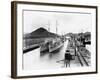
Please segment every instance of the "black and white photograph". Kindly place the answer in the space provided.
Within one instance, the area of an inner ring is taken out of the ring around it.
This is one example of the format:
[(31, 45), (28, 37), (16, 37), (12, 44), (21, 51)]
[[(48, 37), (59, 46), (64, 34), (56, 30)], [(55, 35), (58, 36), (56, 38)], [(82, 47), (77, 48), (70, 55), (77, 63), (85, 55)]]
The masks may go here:
[(23, 69), (47, 69), (58, 68), (77, 67), (91, 66), (91, 27), (92, 23), (91, 19), (91, 15), (90, 13), (72, 12), (68, 12), (42, 11), (27, 10), (23, 10), (23, 49)]
[(18, 48), (14, 51), (18, 51), (16, 53), (11, 55), (16, 56), (13, 58), (16, 62), (15, 61), (14, 65), (17, 66), (17, 71), (15, 66), (14, 69), (17, 73), (15, 74), (18, 76), (29, 76), (34, 75), (32, 76), (46, 75), (73, 74), (95, 73), (97, 72), (97, 23), (97, 16), (96, 11), (97, 13), (97, 7), (95, 6), (88, 6), (74, 5), (54, 4), (41, 3), (21, 2), (18, 3), (14, 2), (16, 3), (15, 8), (16, 9), (14, 14), (16, 15), (15, 20), (16, 25), (14, 30), (16, 31), (15, 33), (16, 38), (12, 39), (14, 40), (17, 39), (16, 44), (14, 47)]

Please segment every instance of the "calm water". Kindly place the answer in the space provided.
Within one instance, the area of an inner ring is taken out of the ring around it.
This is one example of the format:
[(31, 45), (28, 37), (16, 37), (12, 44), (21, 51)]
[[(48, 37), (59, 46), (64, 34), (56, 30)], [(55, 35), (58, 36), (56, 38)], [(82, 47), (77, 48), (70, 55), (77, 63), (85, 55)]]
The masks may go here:
[(59, 68), (64, 67), (64, 62), (63, 61), (57, 62), (57, 61), (65, 59), (64, 58), (65, 51), (67, 47), (68, 42), (67, 40), (64, 44), (64, 47), (63, 45), (59, 52), (55, 53), (51, 53), (47, 52), (43, 55), (41, 57), (40, 53), (41, 55), (40, 50), (40, 48), (37, 49), (29, 52), (23, 55), (23, 67), (25, 70), (40, 69), (53, 69), (51, 68), (55, 69), (53, 68)]

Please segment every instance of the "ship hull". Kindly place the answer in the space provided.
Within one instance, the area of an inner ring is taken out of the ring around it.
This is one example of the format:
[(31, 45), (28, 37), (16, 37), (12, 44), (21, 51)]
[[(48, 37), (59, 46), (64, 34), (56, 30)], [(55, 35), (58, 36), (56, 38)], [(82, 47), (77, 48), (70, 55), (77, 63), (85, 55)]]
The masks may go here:
[(49, 52), (49, 48), (44, 49), (40, 50), (41, 53), (48, 52)]
[(49, 52), (52, 53), (58, 52), (62, 47), (63, 45), (63, 43), (53, 48), (49, 48)]

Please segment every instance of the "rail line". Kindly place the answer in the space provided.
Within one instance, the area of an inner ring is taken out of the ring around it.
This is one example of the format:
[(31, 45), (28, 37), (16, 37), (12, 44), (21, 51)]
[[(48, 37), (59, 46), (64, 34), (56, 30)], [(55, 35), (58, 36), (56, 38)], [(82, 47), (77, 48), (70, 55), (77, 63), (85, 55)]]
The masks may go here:
[(88, 62), (83, 55), (83, 52), (82, 54), (80, 50), (78, 51), (77, 52), (77, 56), (79, 61), (82, 67), (83, 66), (89, 66)]
[(83, 66), (84, 66), (78, 53), (77, 56), (77, 57), (82, 67)]
[(87, 61), (80, 51), (79, 51), (81, 56), (82, 56), (83, 59), (86, 65), (86, 66), (90, 66), (89, 65)]

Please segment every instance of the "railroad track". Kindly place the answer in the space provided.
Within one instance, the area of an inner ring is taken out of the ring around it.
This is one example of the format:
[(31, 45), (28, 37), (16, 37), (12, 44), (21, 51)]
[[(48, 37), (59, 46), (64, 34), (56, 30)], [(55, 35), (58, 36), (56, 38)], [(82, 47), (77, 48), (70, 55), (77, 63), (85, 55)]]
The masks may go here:
[[(90, 65), (89, 62), (90, 56), (90, 52), (84, 47), (76, 47), (77, 52), (76, 50), (77, 55), (76, 55), (78, 59), (80, 64), (82, 65), (80, 66), (89, 66)], [(75, 45), (73, 46), (77, 46), (76, 42), (77, 43), (78, 42), (74, 40), (73, 42)]]
[(89, 64), (85, 56), (82, 55), (85, 54), (80, 51), (77, 51), (77, 56), (79, 61), (82, 67), (83, 66), (89, 66)]

